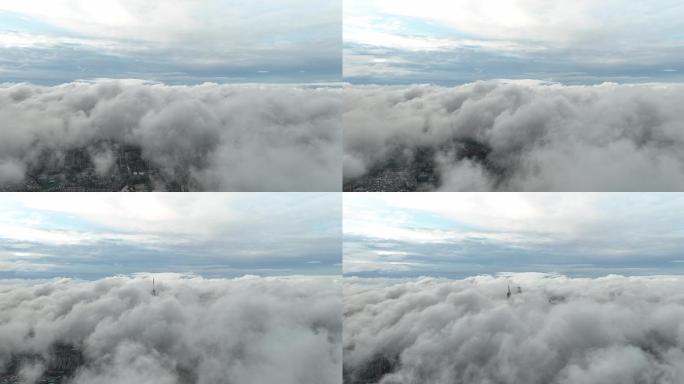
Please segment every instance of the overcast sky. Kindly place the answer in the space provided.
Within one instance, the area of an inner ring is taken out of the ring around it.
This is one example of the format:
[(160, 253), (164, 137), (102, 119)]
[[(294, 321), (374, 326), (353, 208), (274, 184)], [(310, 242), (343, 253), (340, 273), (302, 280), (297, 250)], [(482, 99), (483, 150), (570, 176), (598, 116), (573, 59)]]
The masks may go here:
[(359, 83), (424, 83), (457, 84), (482, 79), (514, 79), (527, 78), (576, 84), (597, 83), (606, 81), (629, 82), (681, 81), (684, 70), (684, 29), (681, 22), (684, 18), (684, 4), (677, 0), (656, 0), (645, 2), (628, 2), (616, 0), (585, 0), (571, 1), (519, 0), (502, 1), (496, 0), (344, 0), (344, 80)]
[(174, 83), (227, 82), (298, 82), (341, 81), (341, 0), (253, 0), (249, 1), (227, 0), (170, 0), (158, 1), (136, 0), (0, 0), (0, 81), (25, 81), (48, 84), (95, 78), (136, 78)]
[(628, 275), (677, 274), (684, 272), (684, 194), (636, 193), (451, 193), (412, 194), (401, 193), (378, 193), (374, 194), (345, 194), (344, 199), (344, 270), (346, 274), (366, 276), (411, 276), (426, 275), (458, 277), (505, 272), (553, 272), (576, 276), (601, 276), (614, 273)]
[(107, 193), (93, 194), (4, 194), (0, 198), (0, 278), (26, 278), (71, 277), (92, 279), (119, 274), (154, 272), (190, 273), (210, 277), (229, 277), (247, 274), (270, 275), (315, 274), (339, 274), (341, 258), (341, 195), (337, 193), (162, 193), (137, 194)]

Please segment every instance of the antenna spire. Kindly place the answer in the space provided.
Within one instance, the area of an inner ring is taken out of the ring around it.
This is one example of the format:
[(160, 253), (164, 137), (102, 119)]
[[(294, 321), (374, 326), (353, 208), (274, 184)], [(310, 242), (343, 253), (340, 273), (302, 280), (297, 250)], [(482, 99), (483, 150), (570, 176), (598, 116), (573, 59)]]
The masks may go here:
[(152, 294), (154, 296), (158, 295), (157, 294), (155, 287), (155, 280), (153, 277), (153, 281)]

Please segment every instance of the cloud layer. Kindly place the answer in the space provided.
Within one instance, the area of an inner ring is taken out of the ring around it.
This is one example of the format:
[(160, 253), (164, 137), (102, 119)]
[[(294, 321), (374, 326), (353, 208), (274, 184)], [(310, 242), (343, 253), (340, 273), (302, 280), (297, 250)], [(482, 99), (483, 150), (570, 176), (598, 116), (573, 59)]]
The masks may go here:
[(675, 0), (661, 0), (629, 4), (614, 0), (589, 0), (550, 4), (542, 0), (511, 0), (504, 3), (494, 0), (416, 1), (406, 0), (347, 0), (344, 9), (345, 79), (349, 82), (395, 84), (434, 82), (442, 84), (458, 84), (475, 80), (499, 78), (532, 78), (576, 84), (593, 84), (605, 81), (632, 82), (681, 80), (684, 39), (679, 26), (684, 10)]
[[(345, 383), (378, 382), (382, 384), (407, 383), (548, 383), (553, 384), (614, 383), (676, 384), (684, 378), (684, 327), (681, 320), (684, 315), (683, 279), (676, 277), (631, 278), (612, 276), (596, 279), (570, 279), (562, 276), (531, 274), (519, 274), (506, 277), (479, 276), (461, 280), (425, 279), (406, 281), (347, 279), (345, 283), (344, 357)], [(507, 283), (511, 283), (512, 297), (506, 299)]]
[(210, 0), (200, 1), (170, 0), (157, 4), (142, 0), (101, 0), (97, 4), (84, 0), (55, 0), (48, 3), (38, 0), (17, 1), (0, 0), (0, 79), (54, 84), (77, 79), (90, 79), (102, 77), (134, 77), (171, 83), (194, 84), (206, 81), (255, 81), (284, 82), (339, 81), (341, 74), (341, 1), (283, 0), (275, 4), (269, 1), (257, 0), (248, 3), (234, 0)]
[(682, 258), (684, 239), (679, 228), (683, 227), (684, 193), (603, 193), (448, 192), (433, 194), (396, 192), (392, 193), (353, 193), (344, 195), (344, 273), (361, 276), (376, 275), (403, 277), (428, 275), (455, 278), (506, 271), (523, 272), (531, 271), (560, 273), (578, 277), (597, 277), (612, 273), (627, 275), (645, 275), (676, 274), (684, 272)]
[(249, 277), (231, 280), (210, 280), (157, 276), (157, 296), (151, 296), (151, 279), (146, 277), (128, 278), (120, 277), (91, 282), (60, 280), (40, 284), (5, 281), (0, 286), (0, 364), (4, 368), (16, 355), (41, 356), (37, 363), (25, 364), (20, 368), (23, 378), (38, 378), (50, 360), (50, 350), (57, 344), (73, 346), (82, 352), (84, 362), (69, 383), (214, 383), (220, 382), (241, 383), (340, 384), (341, 348), (341, 286), (331, 279), (307, 278), (280, 279)]
[(344, 175), (347, 189), (354, 189), (354, 179), (370, 174), (371, 180), (360, 183), (370, 187), (390, 172), (408, 180), (404, 183), (419, 189), (460, 190), (579, 191), (681, 190), (684, 186), (684, 157), (680, 149), (684, 143), (683, 127), (684, 115), (679, 107), (684, 101), (684, 87), (680, 85), (633, 85), (565, 86), (532, 82), (487, 81), (451, 88), (431, 86), (394, 87), (372, 86), (347, 87), (345, 91), (344, 134), (345, 138)]
[(57, 194), (3, 193), (0, 199), (0, 278), (45, 278), (65, 276), (92, 279), (144, 271), (192, 273), (208, 277), (232, 277), (247, 274), (271, 275), (312, 274), (339, 274), (341, 258), (341, 193), (160, 193), (128, 194), (113, 192), (109, 193), (61, 193)]
[(96, 169), (104, 177), (112, 167), (112, 152), (122, 145), (133, 145), (142, 149), (142, 157), (160, 170), (164, 178), (187, 185), (196, 190), (339, 190), (340, 171), (339, 166), (341, 140), (340, 111), (340, 91), (332, 88), (203, 85), (190, 87), (177, 87), (130, 81), (111, 81), (103, 80), (90, 83), (81, 82), (52, 87), (42, 87), (25, 84), (0, 86), (0, 133), (3, 139), (0, 145), (0, 186), (23, 182), (27, 171), (63, 162), (65, 150), (86, 148)]

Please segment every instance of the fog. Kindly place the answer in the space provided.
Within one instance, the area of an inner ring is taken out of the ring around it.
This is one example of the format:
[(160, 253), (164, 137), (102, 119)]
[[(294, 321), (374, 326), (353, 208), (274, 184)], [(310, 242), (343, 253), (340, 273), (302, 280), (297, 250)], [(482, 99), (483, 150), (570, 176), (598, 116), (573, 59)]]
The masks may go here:
[(230, 280), (166, 275), (156, 275), (156, 296), (152, 295), (151, 277), (114, 277), (96, 281), (56, 280), (39, 283), (27, 281), (5, 281), (0, 284), (0, 367), (6, 368), (19, 356), (31, 356), (22, 360), (17, 373), (29, 383), (36, 382), (48, 365), (54, 365), (55, 346), (68, 346), (82, 353), (82, 361), (69, 383), (261, 383), (320, 384), (341, 382), (341, 284), (333, 278), (318, 277), (262, 278), (249, 276)]
[(364, 177), (381, 178), (384, 172), (399, 168), (421, 170), (423, 182), (418, 188), (429, 190), (477, 191), (486, 190), (547, 191), (566, 190), (619, 191), (640, 190), (681, 190), (684, 186), (684, 112), (680, 107), (684, 102), (684, 85), (621, 85), (609, 83), (596, 86), (567, 86), (530, 81), (484, 81), (451, 88), (426, 85), (406, 87), (378, 86), (351, 86), (344, 89), (344, 179), (347, 184)]
[[(346, 383), (378, 382), (383, 384), (436, 383), (525, 383), (576, 384), (593, 383), (676, 384), (684, 380), (684, 277), (625, 277), (614, 275), (592, 279), (528, 273), (494, 276), (481, 276), (457, 280), (426, 278), (415, 280), (345, 279), (344, 366)], [(509, 283), (512, 295), (506, 298)]]
[(157, 168), (164, 178), (185, 185), (194, 190), (260, 190), (340, 190), (341, 127), (340, 90), (329, 87), (281, 86), (234, 86), (209, 83), (197, 86), (174, 86), (136, 81), (99, 80), (92, 82), (75, 82), (52, 87), (43, 87), (26, 84), (6, 84), (0, 87), (0, 136), (0, 186), (22, 183), (30, 170), (61, 166), (66, 150), (85, 149), (98, 175), (105, 176), (111, 172), (116, 159), (113, 153), (121, 146), (139, 147), (143, 158)]

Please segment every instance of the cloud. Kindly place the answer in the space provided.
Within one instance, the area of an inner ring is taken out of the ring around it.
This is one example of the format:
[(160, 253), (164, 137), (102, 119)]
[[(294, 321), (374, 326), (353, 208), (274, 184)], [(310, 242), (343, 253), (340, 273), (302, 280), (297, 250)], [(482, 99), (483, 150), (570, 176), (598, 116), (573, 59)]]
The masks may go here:
[[(681, 319), (684, 314), (682, 279), (678, 277), (623, 277), (614, 275), (596, 279), (572, 279), (557, 275), (515, 274), (500, 277), (481, 276), (460, 280), (421, 279), (417, 280), (346, 279), (344, 285), (345, 304), (344, 327), (344, 381), (351, 384), (368, 382), (391, 383), (535, 383), (565, 384), (594, 383), (677, 383), (684, 375), (684, 346)], [(506, 300), (508, 282), (513, 294)]]
[[(417, 18), (438, 23), (452, 28), (466, 35), (498, 40), (516, 40), (530, 42), (551, 42), (555, 44), (587, 43), (592, 44), (605, 44), (617, 38), (619, 43), (627, 41), (634, 43), (661, 42), (663, 37), (671, 39), (676, 37), (669, 35), (676, 26), (677, 17), (684, 11), (671, 0), (654, 1), (647, 4), (625, 4), (616, 0), (607, 1), (583, 0), (571, 3), (548, 4), (542, 0), (516, 0), (501, 4), (495, 1), (487, 1), (461, 0), (445, 3), (438, 0), (428, 0), (420, 5), (410, 1), (377, 0), (371, 2), (381, 15)], [(623, 12), (619, 15), (611, 14), (618, 9)], [(653, 26), (648, 24), (659, 21), (659, 25)], [(633, 15), (641, 15), (641, 18), (632, 18)]]
[(492, 1), (479, 2), (468, 0), (463, 0), (447, 3), (429, 0), (420, 6), (409, 1), (391, 1), (379, 0), (373, 2), (375, 10), (386, 17), (392, 16), (409, 17), (437, 22), (451, 27), (455, 30), (473, 36), (501, 39), (527, 39), (539, 41), (551, 41), (560, 42), (575, 37), (578, 31), (596, 26), (589, 13), (592, 9), (592, 1), (581, 1), (571, 4), (555, 4), (547, 6), (540, 1), (512, 1), (505, 4), (498, 4)]
[[(75, 32), (82, 36), (93, 37), (103, 37), (126, 41), (153, 41), (157, 42), (201, 40), (216, 36), (216, 32), (224, 32), (229, 39), (221, 41), (228, 45), (244, 45), (277, 32), (291, 32), (313, 27), (340, 17), (333, 12), (340, 9), (340, 5), (333, 1), (314, 2), (310, 0), (287, 0), (277, 5), (261, 0), (246, 5), (236, 0), (210, 0), (202, 3), (180, 0), (170, 0), (163, 4), (151, 4), (142, 0), (103, 0), (96, 6), (86, 0), (56, 0), (47, 5), (39, 0), (30, 0), (20, 3), (3, 0), (0, 4), (0, 10), (26, 16), (64, 30)], [(299, 17), (296, 23), (287, 25), (288, 17)], [(256, 21), (268, 23), (258, 26), (251, 24)], [(255, 32), (253, 36), (241, 33), (246, 31)], [(331, 32), (323, 29), (323, 34)]]
[(143, 271), (193, 272), (204, 276), (223, 277), (247, 273), (274, 274), (334, 274), (339, 272), (341, 233), (341, 193), (227, 193), (181, 194), (157, 193), (136, 194), (108, 193), (86, 194), (76, 193), (46, 194), (5, 193), (0, 201), (0, 275), (7, 277), (40, 277), (71, 276), (91, 278)]
[(414, 189), (443, 190), (584, 191), (679, 190), (684, 188), (684, 158), (679, 150), (684, 140), (680, 126), (684, 118), (679, 107), (684, 98), (684, 88), (680, 85), (620, 85), (608, 83), (596, 86), (566, 86), (528, 81), (486, 81), (450, 88), (431, 86), (393, 87), (387, 86), (353, 86), (345, 88), (344, 173), (345, 189)]
[[(681, 76), (662, 73), (663, 68), (677, 68), (682, 59), (683, 40), (678, 26), (684, 11), (682, 7), (670, 0), (660, 0), (642, 4), (626, 4), (622, 2), (586, 0), (552, 4), (539, 0), (513, 0), (508, 2), (460, 0), (448, 2), (436, 0), (421, 2), (394, 0), (376, 0), (364, 1), (350, 0), (345, 3), (344, 12), (345, 80), (357, 83), (419, 83), (428, 81), (449, 84), (458, 84), (480, 79), (524, 77), (584, 84), (611, 81), (645, 82), (649, 79), (681, 80)], [(374, 60), (393, 59), (386, 67), (378, 68)], [(357, 59), (346, 62), (347, 54)], [(368, 56), (366, 61), (359, 60), (363, 56)]]
[(508, 193), (453, 192), (436, 194), (406, 193), (351, 194), (344, 197), (344, 273), (366, 275), (370, 272), (387, 276), (418, 276), (423, 275), (457, 277), (502, 271), (527, 271), (560, 272), (574, 276), (596, 276), (619, 272), (628, 275), (649, 275), (665, 273), (677, 273), (682, 269), (672, 262), (680, 259), (684, 243), (679, 229), (682, 225), (683, 196), (677, 193)]
[(20, 182), (24, 179), (26, 168), (25, 164), (15, 159), (9, 158), (11, 159), (5, 159), (0, 161), (0, 183), (5, 184), (12, 184)]
[(87, 78), (128, 76), (186, 83), (197, 83), (210, 78), (243, 81), (265, 78), (254, 74), (254, 67), (262, 67), (273, 74), (266, 79), (282, 81), (339, 81), (341, 36), (341, 3), (337, 1), (284, 0), (276, 4), (261, 0), (246, 3), (233, 0), (213, 0), (201, 1), (169, 0), (160, 5), (138, 0), (102, 0), (97, 5), (85, 0), (56, 0), (49, 3), (31, 0), (20, 3), (2, 0), (0, 4), (0, 33), (3, 37), (1, 53), (12, 69), (2, 77), (15, 81), (30, 80), (51, 83)]
[[(131, 230), (138, 234), (146, 234), (179, 236), (188, 235), (197, 237), (210, 236), (225, 236), (227, 230), (256, 231), (257, 227), (273, 233), (283, 230), (290, 236), (302, 232), (303, 228), (293, 228), (300, 225), (313, 227), (323, 224), (334, 227), (340, 215), (340, 195), (333, 193), (261, 193), (257, 194), (241, 193), (228, 194), (218, 193), (194, 194), (175, 194), (153, 193), (128, 196), (117, 193), (84, 194), (66, 193), (56, 196), (14, 193), (6, 195), (7, 201), (0, 203), (0, 209), (5, 208), (5, 213), (12, 212), (14, 216), (25, 215), (44, 222), (51, 219), (50, 214), (57, 214), (90, 223), (91, 229), (96, 230), (104, 227), (112, 231), (127, 233)], [(31, 223), (16, 219), (7, 221), (17, 227)]]
[[(615, 219), (619, 212), (607, 212), (611, 207), (602, 206), (608, 200), (623, 202), (629, 201), (638, 207), (639, 211), (631, 214), (652, 215), (650, 202), (657, 201), (668, 204), (678, 204), (676, 197), (667, 198), (661, 195), (647, 195), (636, 197), (618, 194), (574, 193), (508, 193), (504, 194), (490, 193), (466, 192), (466, 193), (445, 193), (427, 197), (417, 194), (386, 193), (368, 197), (362, 194), (345, 197), (345, 218), (350, 220), (383, 222), (392, 224), (392, 219), (386, 215), (388, 211), (394, 211), (396, 216), (396, 224), (412, 225), (413, 216), (422, 212), (450, 220), (437, 222), (445, 229), (457, 228), (459, 224), (489, 232), (510, 232), (542, 234), (574, 234), (586, 231), (588, 226), (598, 221)], [(349, 227), (357, 234), (369, 234), (366, 230)], [(419, 225), (414, 223), (413, 228)], [(403, 235), (396, 238), (405, 238)]]
[(141, 149), (143, 158), (159, 169), (166, 184), (174, 182), (196, 190), (261, 190), (339, 190), (341, 133), (340, 118), (340, 93), (339, 89), (281, 86), (233, 86), (210, 84), (188, 87), (177, 87), (131, 81), (80, 82), (53, 87), (43, 87), (23, 84), (0, 86), (0, 119), (9, 123), (0, 128), (3, 140), (0, 144), (0, 180), (5, 186), (18, 180), (32, 170), (58, 168), (64, 161), (65, 152), (75, 149), (87, 150), (99, 175), (112, 174), (111, 159), (108, 154), (132, 145)]
[(205, 383), (228, 382), (313, 384), (340, 383), (341, 349), (341, 287), (337, 281), (325, 278), (268, 278), (248, 277), (230, 280), (210, 280), (167, 276), (156, 280), (158, 296), (151, 296), (151, 279), (147, 277), (119, 277), (90, 282), (59, 280), (42, 283), (7, 281), (0, 284), (0, 305), (3, 309), (0, 322), (0, 367), (6, 370), (11, 362), (19, 359), (22, 376), (34, 379), (55, 364), (54, 354), (61, 350), (63, 360), (74, 354), (70, 369), (74, 376), (70, 383)]

